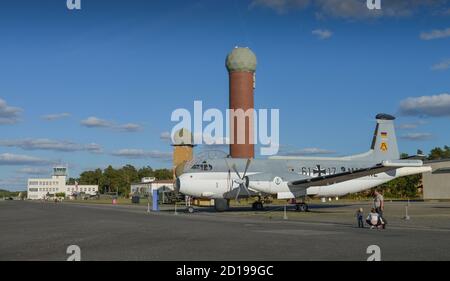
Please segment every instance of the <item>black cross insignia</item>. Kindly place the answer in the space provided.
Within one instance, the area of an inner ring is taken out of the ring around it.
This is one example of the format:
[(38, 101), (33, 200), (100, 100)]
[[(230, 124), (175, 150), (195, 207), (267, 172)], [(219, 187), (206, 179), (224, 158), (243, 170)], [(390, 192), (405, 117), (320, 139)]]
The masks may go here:
[(320, 165), (316, 165), (316, 168), (313, 169), (313, 173), (314, 175), (318, 174), (319, 177), (322, 176), (323, 173), (325, 175), (326, 173), (326, 169), (321, 169), (321, 166)]

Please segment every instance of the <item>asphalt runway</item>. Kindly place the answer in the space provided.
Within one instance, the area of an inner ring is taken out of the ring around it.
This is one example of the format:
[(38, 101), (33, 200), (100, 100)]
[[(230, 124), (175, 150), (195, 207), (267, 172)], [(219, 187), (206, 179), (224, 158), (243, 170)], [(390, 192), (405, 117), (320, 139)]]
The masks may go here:
[(255, 212), (247, 207), (239, 207), (224, 213), (214, 213), (211, 208), (203, 208), (194, 214), (174, 213), (173, 207), (166, 207), (161, 212), (147, 214), (145, 206), (119, 206), (90, 204), (13, 201), (0, 201), (0, 260), (50, 260), (63, 261), (67, 259), (66, 249), (70, 244), (81, 247), (81, 260), (220, 260), (244, 261), (249, 260), (263, 261), (268, 260), (351, 260), (364, 261), (370, 256), (365, 252), (370, 245), (380, 246), (382, 260), (450, 260), (450, 203), (412, 203), (409, 207), (410, 220), (403, 219), (406, 203), (386, 203), (386, 213), (389, 223), (387, 230), (358, 229), (355, 225), (354, 213), (358, 207), (370, 208), (370, 202), (354, 203), (329, 203), (313, 205), (310, 213), (299, 213), (289, 209), (285, 220), (282, 206), (269, 206), (265, 212)]

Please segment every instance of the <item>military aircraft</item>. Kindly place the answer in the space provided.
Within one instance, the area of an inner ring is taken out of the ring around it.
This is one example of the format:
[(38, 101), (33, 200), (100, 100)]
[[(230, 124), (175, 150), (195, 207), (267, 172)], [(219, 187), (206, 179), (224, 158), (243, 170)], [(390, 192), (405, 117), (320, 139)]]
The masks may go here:
[[(400, 177), (432, 171), (430, 167), (424, 166), (423, 161), (414, 158), (400, 159), (395, 132), (394, 123), (395, 117), (387, 114), (377, 114), (376, 119), (376, 127), (370, 150), (361, 154), (342, 157), (298, 157), (274, 156), (267, 159), (235, 159), (228, 157), (198, 157), (185, 165), (183, 174), (176, 179), (175, 190), (192, 197), (214, 199), (216, 211), (224, 211), (229, 208), (229, 200), (258, 196), (271, 195), (278, 199), (294, 199), (298, 211), (307, 211), (308, 207), (305, 201), (305, 197), (335, 197), (366, 190)], [(263, 209), (263, 203), (259, 200), (252, 205), (254, 209)]]

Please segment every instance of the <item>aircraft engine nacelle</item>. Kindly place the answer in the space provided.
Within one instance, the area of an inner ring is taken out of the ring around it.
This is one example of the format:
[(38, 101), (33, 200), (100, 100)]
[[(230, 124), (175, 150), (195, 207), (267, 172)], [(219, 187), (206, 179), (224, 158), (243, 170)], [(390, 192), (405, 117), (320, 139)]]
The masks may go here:
[(195, 197), (202, 198), (216, 199), (223, 198), (224, 193), (228, 192), (230, 187), (230, 182), (225, 179), (198, 179), (194, 177), (197, 175), (190, 175), (184, 174), (178, 178), (177, 183), (176, 189), (180, 192), (187, 195)]
[(251, 180), (249, 186), (254, 189), (265, 193), (271, 194), (286, 193), (290, 193), (291, 191), (288, 186), (288, 182), (284, 180), (280, 177), (277, 176), (270, 180), (261, 180), (257, 181)]

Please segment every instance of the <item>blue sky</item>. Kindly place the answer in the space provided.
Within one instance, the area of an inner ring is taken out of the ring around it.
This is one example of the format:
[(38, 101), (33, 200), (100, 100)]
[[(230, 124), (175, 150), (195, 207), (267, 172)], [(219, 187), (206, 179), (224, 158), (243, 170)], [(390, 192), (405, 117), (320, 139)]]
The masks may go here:
[(450, 145), (450, 23), (450, 1), (442, 0), (414, 1), (384, 0), (380, 12), (369, 11), (362, 0), (328, 0), (140, 1), (115, 1), (81, 0), (82, 10), (68, 11), (65, 0), (43, 1), (6, 1), (0, 10), (0, 169), (0, 188), (24, 189), (27, 177), (47, 175), (53, 162), (69, 163), (71, 177), (89, 169), (132, 164), (137, 166), (170, 167), (170, 145), (161, 135), (175, 125), (169, 118), (175, 108), (193, 109), (193, 100), (202, 100), (204, 106), (225, 110), (228, 104), (228, 76), (224, 63), (226, 55), (237, 45), (251, 47), (258, 59), (255, 99), (256, 108), (280, 108), (280, 144), (292, 154), (342, 155), (366, 151), (370, 144), (376, 113), (384, 112), (396, 115), (400, 150), (412, 154), (419, 148), (427, 152), (435, 146)]

